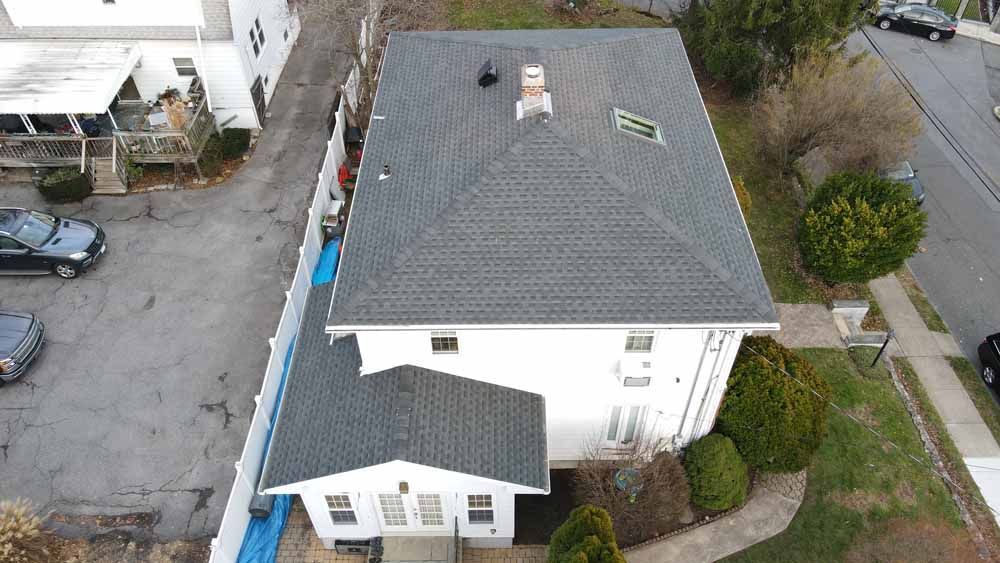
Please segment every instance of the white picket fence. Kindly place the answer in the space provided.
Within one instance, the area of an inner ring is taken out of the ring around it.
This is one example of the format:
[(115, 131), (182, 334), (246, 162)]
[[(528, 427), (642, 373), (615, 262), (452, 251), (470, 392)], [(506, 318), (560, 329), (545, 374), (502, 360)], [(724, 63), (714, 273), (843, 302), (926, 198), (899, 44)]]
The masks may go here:
[(318, 183), (308, 215), (307, 227), (302, 245), (299, 249), (300, 257), (290, 290), (286, 292), (286, 302), (274, 337), (269, 339), (271, 350), (260, 393), (255, 398), (256, 406), (241, 457), (235, 464), (236, 473), (217, 536), (211, 542), (210, 563), (236, 563), (250, 517), (248, 511), (249, 503), (254, 495), (263, 460), (265, 445), (284, 367), (288, 347), (297, 333), (307, 293), (311, 283), (311, 278), (322, 248), (322, 218), (331, 201), (331, 185), (340, 200), (344, 197), (337, 183), (337, 170), (345, 159), (345, 148), (343, 144), (344, 120), (344, 109), (342, 101), (338, 108), (336, 127), (328, 143), (322, 168), (318, 176)]

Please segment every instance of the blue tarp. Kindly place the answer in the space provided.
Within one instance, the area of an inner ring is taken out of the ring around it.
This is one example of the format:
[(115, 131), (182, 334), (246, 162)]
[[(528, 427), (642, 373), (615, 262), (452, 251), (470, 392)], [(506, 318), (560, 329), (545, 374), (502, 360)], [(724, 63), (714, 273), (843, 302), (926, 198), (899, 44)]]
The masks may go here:
[[(292, 501), (292, 495), (275, 495), (273, 506), (267, 518), (251, 518), (243, 540), (237, 563), (273, 563), (276, 559), (278, 544), (285, 525)], [(336, 237), (324, 246), (311, 280), (312, 286), (330, 282), (335, 278), (339, 253), (340, 237)], [(284, 366), (271, 419), (271, 426), (265, 443), (264, 454), (265, 459), (271, 438), (271, 433), (275, 425), (295, 342), (294, 337), (287, 349), (284, 360)]]
[(332, 281), (336, 275), (339, 253), (340, 237), (335, 237), (326, 244), (322, 250), (315, 270), (312, 277), (312, 285), (320, 285)]

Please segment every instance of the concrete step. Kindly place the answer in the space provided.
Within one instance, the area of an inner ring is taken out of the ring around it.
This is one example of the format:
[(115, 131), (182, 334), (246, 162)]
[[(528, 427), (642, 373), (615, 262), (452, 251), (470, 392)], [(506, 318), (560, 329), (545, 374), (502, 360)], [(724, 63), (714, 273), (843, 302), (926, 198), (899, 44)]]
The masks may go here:
[(94, 188), (91, 195), (124, 195), (128, 192), (125, 187), (120, 185), (116, 187), (108, 187)]

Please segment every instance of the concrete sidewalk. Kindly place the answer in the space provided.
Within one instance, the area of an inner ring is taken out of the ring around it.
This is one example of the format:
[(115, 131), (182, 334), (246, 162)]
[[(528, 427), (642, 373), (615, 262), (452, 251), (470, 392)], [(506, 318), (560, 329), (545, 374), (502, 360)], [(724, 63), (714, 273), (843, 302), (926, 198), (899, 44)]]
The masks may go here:
[(995, 512), (1000, 511), (1000, 472), (990, 468), (1000, 468), (1000, 448), (951, 366), (947, 358), (951, 350), (943, 350), (938, 337), (927, 328), (897, 279), (891, 274), (868, 283), (895, 335), (900, 355), (908, 359), (940, 416), (985, 500)]

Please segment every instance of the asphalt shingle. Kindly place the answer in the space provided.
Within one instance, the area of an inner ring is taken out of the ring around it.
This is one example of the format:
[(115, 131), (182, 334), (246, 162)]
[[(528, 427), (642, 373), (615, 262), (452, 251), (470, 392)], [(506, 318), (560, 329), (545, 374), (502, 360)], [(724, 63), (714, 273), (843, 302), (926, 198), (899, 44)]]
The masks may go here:
[[(677, 324), (777, 322), (776, 314), (678, 34), (672, 29), (644, 30), (604, 30), (396, 33), (390, 38), (354, 202), (346, 246), (328, 322), (332, 326), (523, 324)], [(519, 97), (519, 70), (526, 63), (542, 63), (553, 104), (552, 118), (515, 119), (514, 103)], [(614, 106), (658, 122), (664, 132), (663, 146), (613, 129), (611, 114)], [(487, 58), (497, 65), (500, 81), (487, 89), (476, 86), (476, 71)], [(391, 177), (379, 181), (384, 165), (390, 165)]]
[(361, 362), (356, 339), (351, 336), (331, 341), (323, 329), (333, 283), (311, 288), (306, 301), (278, 415), (261, 480), (262, 490), (398, 460), (546, 490), (548, 486), (545, 412), (544, 399), (539, 395), (408, 365), (365, 376), (358, 375)]

